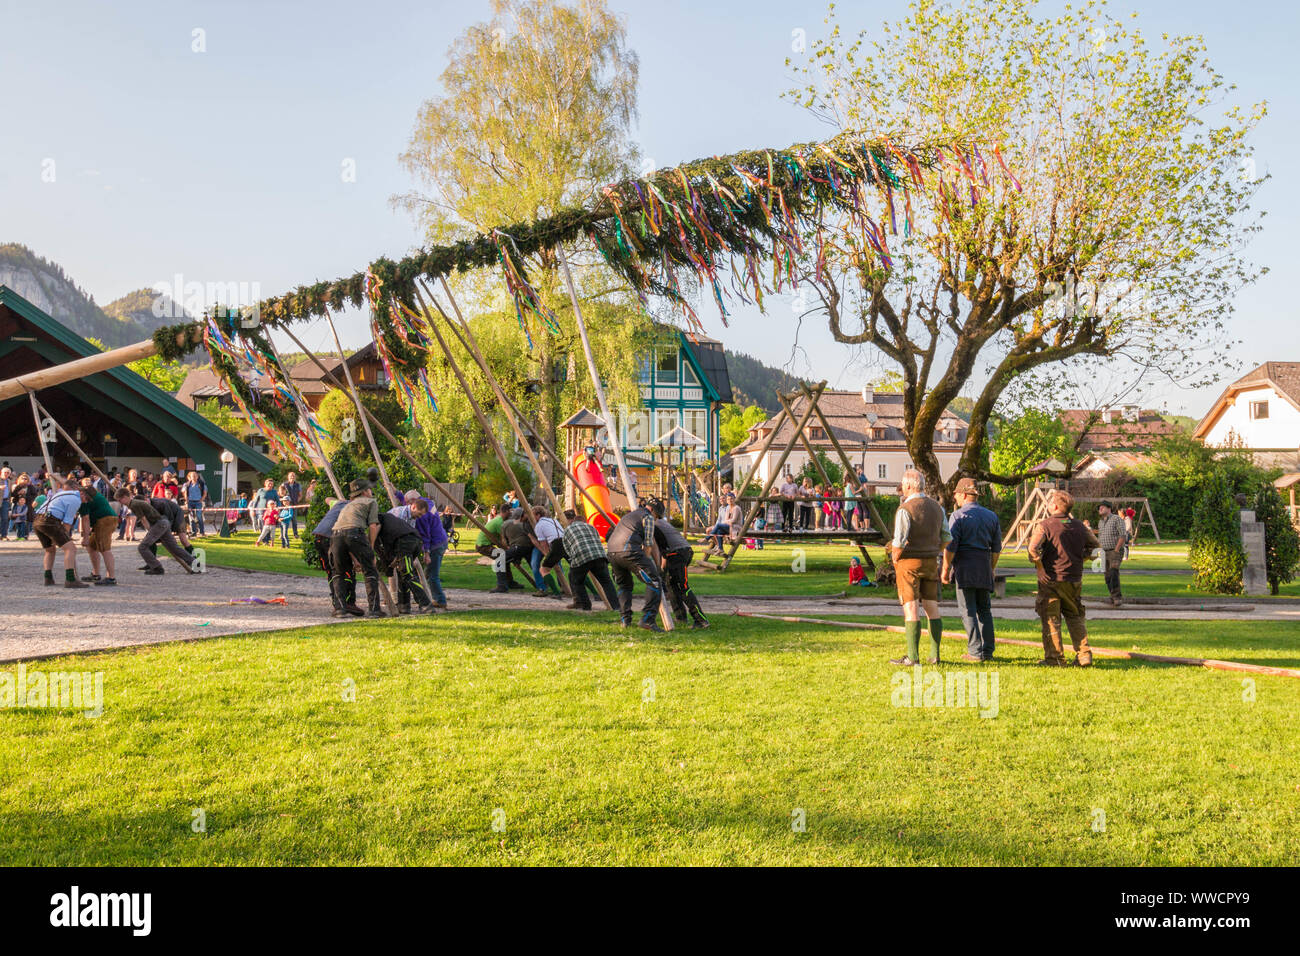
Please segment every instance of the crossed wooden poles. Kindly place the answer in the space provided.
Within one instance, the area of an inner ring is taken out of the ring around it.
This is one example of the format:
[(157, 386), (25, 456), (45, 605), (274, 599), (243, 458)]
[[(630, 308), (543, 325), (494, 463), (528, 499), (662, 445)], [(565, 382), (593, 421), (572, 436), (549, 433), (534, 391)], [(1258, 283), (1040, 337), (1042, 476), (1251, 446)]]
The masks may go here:
[[(736, 482), (735, 487), (742, 490), (750, 483), (773, 444), (780, 428), (787, 420), (794, 424), (794, 430), (779, 458), (770, 471), (765, 485), (745, 516), (741, 530), (734, 538), (719, 571), (725, 571), (732, 561), (748, 530), (762, 508), (787, 459), (796, 446), (801, 444), (827, 486), (833, 485), (804, 430), (812, 417), (816, 417), (848, 474), (856, 474), (856, 470), (819, 406), (820, 398), (827, 385), (826, 380), (812, 386), (802, 382), (798, 390), (788, 393), (776, 392), (782, 410), (773, 421), (770, 432), (755, 456), (753, 465), (744, 479)], [(883, 533), (885, 525), (874, 504), (863, 491), (861, 483), (856, 482), (858, 504), (865, 509), (877, 533)], [(856, 542), (867, 570), (874, 570), (875, 566), (862, 539), (858, 536)], [(803, 414), (796, 419), (792, 404), (801, 396), (808, 400)]]

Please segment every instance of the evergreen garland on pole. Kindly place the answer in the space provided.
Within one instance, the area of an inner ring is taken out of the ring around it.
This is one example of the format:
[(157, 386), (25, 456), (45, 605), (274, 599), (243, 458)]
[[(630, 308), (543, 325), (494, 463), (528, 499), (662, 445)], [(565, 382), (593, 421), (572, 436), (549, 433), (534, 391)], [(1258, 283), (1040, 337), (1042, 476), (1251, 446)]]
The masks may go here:
[(1240, 512), (1229, 481), (1222, 469), (1215, 468), (1204, 483), (1191, 531), (1189, 546), (1189, 559), (1195, 574), (1195, 588), (1213, 593), (1241, 594), (1246, 560), (1241, 535)]

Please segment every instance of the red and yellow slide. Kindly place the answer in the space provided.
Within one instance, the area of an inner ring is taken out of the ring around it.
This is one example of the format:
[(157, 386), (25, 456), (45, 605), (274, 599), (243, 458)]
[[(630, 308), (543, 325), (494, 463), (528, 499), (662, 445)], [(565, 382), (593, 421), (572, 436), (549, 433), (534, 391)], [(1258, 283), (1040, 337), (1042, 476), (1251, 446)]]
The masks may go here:
[[(569, 464), (571, 474), (580, 487), (584, 489), (606, 514), (613, 514), (609, 491), (601, 465), (594, 457), (589, 457), (585, 450), (580, 450), (574, 454)], [(602, 539), (606, 539), (613, 527), (586, 496), (579, 494), (577, 503), (586, 519), (598, 532)]]

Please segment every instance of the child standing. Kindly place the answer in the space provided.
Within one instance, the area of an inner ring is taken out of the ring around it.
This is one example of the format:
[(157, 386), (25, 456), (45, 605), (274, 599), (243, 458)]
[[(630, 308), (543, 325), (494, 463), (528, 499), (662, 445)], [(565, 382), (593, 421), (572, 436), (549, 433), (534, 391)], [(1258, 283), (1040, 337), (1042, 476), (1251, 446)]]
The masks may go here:
[(10, 515), (10, 526), (18, 540), (27, 540), (28, 534), (29, 510), (26, 497), (17, 497), (14, 502)]
[(273, 503), (269, 503), (262, 515), (262, 529), (254, 546), (260, 547), (264, 541), (270, 546), (274, 546), (273, 538), (279, 525), (280, 512), (278, 506)]

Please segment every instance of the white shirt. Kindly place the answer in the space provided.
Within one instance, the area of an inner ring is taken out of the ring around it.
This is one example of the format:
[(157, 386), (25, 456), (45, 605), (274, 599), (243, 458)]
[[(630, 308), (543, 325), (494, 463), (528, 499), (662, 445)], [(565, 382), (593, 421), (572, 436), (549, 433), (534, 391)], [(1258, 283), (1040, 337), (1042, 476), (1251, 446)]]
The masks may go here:
[(562, 530), (558, 524), (553, 518), (548, 517), (544, 517), (536, 521), (534, 529), (534, 535), (539, 541), (546, 542), (550, 542), (562, 538)]

